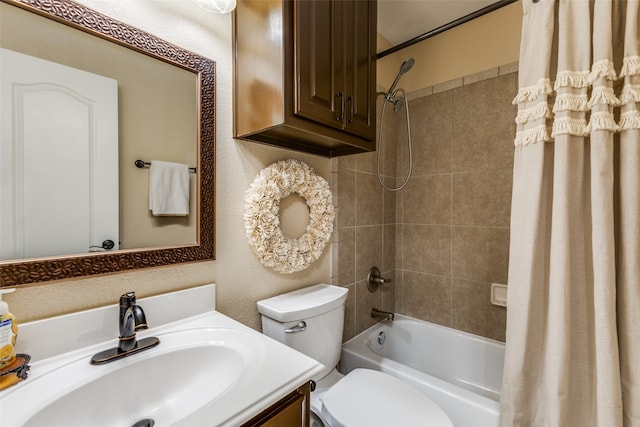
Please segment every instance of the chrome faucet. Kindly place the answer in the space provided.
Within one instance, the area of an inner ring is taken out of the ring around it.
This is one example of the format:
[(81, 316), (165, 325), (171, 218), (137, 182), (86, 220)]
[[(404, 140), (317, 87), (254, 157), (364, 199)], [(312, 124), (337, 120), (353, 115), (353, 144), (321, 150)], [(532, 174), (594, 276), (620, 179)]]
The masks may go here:
[(394, 313), (392, 312), (388, 312), (376, 309), (377, 308), (372, 308), (371, 313), (371, 317), (375, 319), (380, 319), (392, 321), (394, 320)]
[(91, 360), (91, 364), (102, 364), (117, 360), (153, 347), (160, 343), (159, 339), (155, 337), (149, 337), (139, 340), (136, 339), (136, 331), (148, 328), (144, 311), (141, 306), (136, 304), (136, 297), (134, 292), (128, 292), (120, 296), (119, 309), (119, 342), (118, 347), (109, 349), (98, 353), (93, 356)]

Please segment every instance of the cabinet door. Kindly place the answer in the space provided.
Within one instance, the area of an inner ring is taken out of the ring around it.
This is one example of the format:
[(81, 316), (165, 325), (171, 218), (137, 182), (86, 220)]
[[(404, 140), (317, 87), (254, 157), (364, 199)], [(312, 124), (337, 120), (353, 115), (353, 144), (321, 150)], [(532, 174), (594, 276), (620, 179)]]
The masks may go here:
[(307, 383), (274, 404), (242, 425), (241, 427), (310, 427), (310, 383)]
[(345, 68), (344, 59), (344, 17), (342, 1), (324, 0), (320, 1), (295, 1), (295, 67), (296, 85), (295, 114), (334, 128), (342, 129), (345, 110), (346, 97), (344, 91)]
[(370, 139), (375, 139), (375, 123), (376, 105), (375, 100), (376, 78), (376, 1), (345, 0), (345, 38), (346, 60), (345, 107), (345, 131)]
[(285, 406), (275, 413), (261, 424), (260, 427), (301, 427), (304, 423), (304, 403), (305, 403), (303, 395), (299, 395)]

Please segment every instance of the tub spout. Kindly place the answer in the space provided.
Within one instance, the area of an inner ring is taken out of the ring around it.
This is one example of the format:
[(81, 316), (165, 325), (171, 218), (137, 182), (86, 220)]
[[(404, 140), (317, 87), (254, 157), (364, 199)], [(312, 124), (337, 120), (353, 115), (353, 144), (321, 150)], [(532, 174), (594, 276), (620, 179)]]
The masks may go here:
[(390, 312), (388, 312), (376, 309), (377, 308), (372, 308), (371, 313), (371, 317), (375, 319), (380, 319), (392, 321), (394, 320), (394, 313)]

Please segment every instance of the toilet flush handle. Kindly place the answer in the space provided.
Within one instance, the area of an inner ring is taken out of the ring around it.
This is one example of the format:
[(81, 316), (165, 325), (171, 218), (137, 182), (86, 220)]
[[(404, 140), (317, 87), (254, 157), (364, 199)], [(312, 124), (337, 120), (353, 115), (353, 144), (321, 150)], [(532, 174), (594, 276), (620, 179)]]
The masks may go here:
[(291, 328), (285, 330), (285, 333), (297, 333), (306, 330), (306, 322), (302, 321), (301, 320), (298, 324)]

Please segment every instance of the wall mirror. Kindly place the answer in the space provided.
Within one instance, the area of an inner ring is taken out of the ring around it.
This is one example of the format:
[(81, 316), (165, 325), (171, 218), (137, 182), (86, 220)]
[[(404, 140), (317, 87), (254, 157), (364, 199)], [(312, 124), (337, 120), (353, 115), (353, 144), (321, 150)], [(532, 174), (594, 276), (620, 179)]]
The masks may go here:
[[(6, 257), (0, 261), (0, 288), (180, 263), (215, 259), (215, 113), (215, 62), (69, 0), (0, 0), (0, 48), (18, 56), (26, 55), (28, 60), (45, 61), (74, 73), (78, 71), (103, 78), (114, 87), (117, 151), (110, 156), (115, 158), (116, 202), (110, 205), (118, 227), (117, 237), (113, 238), (116, 248), (105, 251), (101, 246), (102, 236), (86, 245), (86, 250), (64, 250), (43, 255)], [(158, 160), (188, 164), (195, 169), (190, 178), (190, 207), (188, 216), (165, 217), (153, 216), (149, 210), (149, 168), (138, 169), (134, 164), (138, 159), (148, 162)], [(37, 166), (30, 161), (18, 167), (14, 151), (0, 151), (0, 163), (8, 165), (0, 175), (0, 184), (6, 187), (11, 175), (20, 177), (30, 167), (39, 171), (40, 179), (55, 180), (57, 173), (55, 168), (78, 150), (53, 161), (53, 154), (60, 155), (61, 149), (37, 145), (32, 149), (42, 160)], [(65, 190), (59, 194), (49, 190), (37, 198), (40, 204), (37, 210), (47, 229), (61, 228), (63, 220), (52, 218), (50, 206), (65, 205)], [(109, 155), (91, 147), (87, 152), (90, 160), (82, 161), (82, 156), (58, 169), (88, 169), (90, 184), (106, 174), (99, 160)], [(21, 225), (19, 221), (9, 226), (2, 225), (4, 213), (0, 205), (0, 239), (6, 239), (10, 231)], [(20, 65), (18, 75), (40, 69), (39, 65)], [(94, 214), (87, 222), (94, 222), (95, 213), (110, 210), (92, 206), (89, 210)], [(13, 96), (10, 90), (1, 90), (0, 101)], [(4, 68), (9, 56), (4, 54), (1, 61)], [(30, 193), (13, 197), (28, 199)], [(94, 130), (87, 134), (103, 134)], [(48, 139), (46, 132), (39, 139)]]

